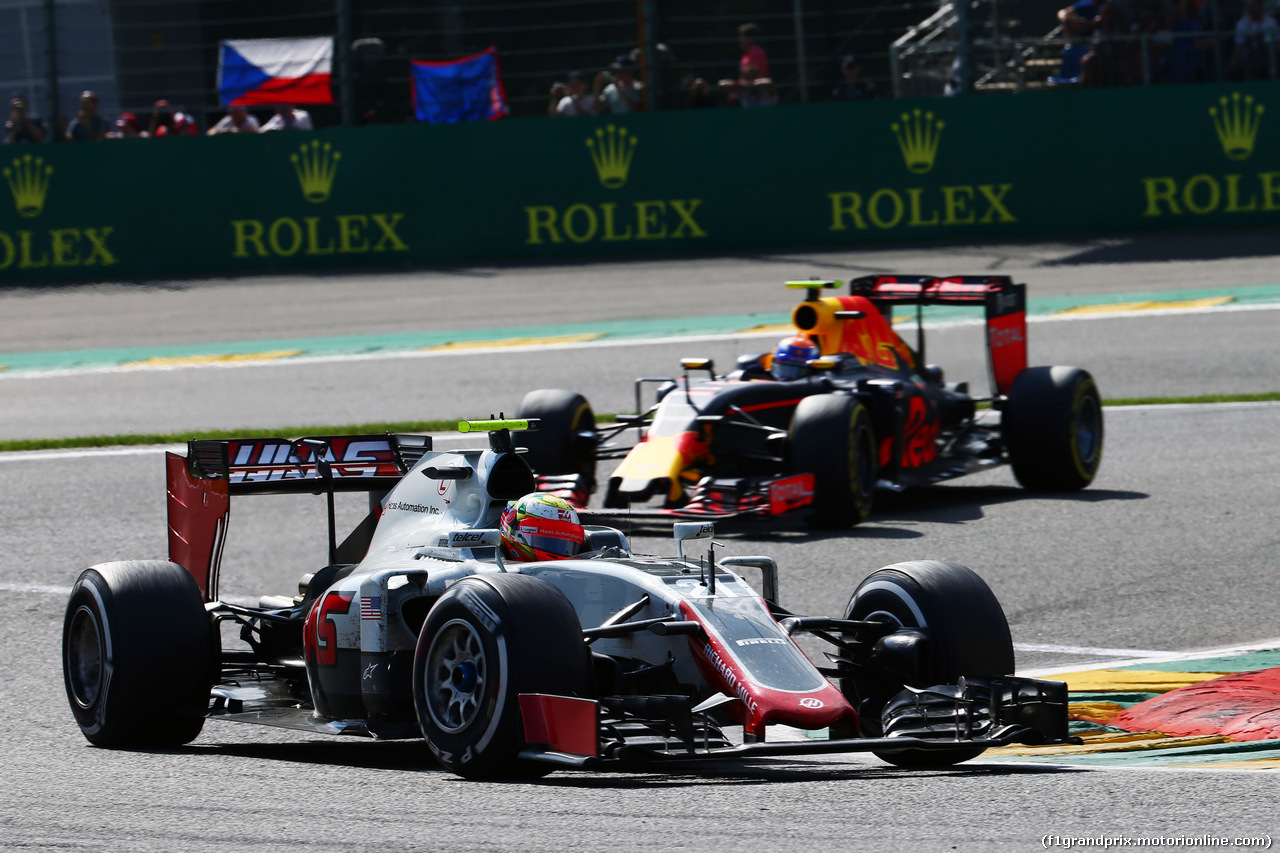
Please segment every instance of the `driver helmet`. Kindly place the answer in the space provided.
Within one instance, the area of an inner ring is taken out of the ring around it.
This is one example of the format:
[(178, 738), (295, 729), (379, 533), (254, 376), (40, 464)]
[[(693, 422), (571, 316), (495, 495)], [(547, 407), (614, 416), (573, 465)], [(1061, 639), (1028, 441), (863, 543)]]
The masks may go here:
[(557, 560), (571, 558), (581, 551), (587, 535), (574, 508), (561, 498), (550, 494), (532, 493), (508, 504), (501, 517), (500, 530), (505, 554), (511, 559), (523, 561)]
[(793, 380), (807, 375), (810, 371), (808, 362), (821, 356), (817, 345), (807, 337), (797, 335), (782, 339), (778, 345), (773, 357), (771, 371), (776, 378), (782, 380)]

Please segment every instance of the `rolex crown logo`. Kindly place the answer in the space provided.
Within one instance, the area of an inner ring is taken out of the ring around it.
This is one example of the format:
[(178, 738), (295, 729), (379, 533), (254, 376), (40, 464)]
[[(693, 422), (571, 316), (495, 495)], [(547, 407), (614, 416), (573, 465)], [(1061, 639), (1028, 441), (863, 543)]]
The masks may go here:
[(1226, 156), (1236, 160), (1245, 160), (1252, 154), (1264, 107), (1260, 104), (1255, 105), (1253, 96), (1242, 97), (1238, 91), (1229, 96), (1220, 97), (1219, 107), (1210, 107), (1208, 111), (1213, 119), (1216, 132)]
[(617, 128), (612, 124), (603, 129), (596, 129), (595, 139), (588, 138), (585, 143), (590, 150), (599, 179), (603, 186), (610, 189), (616, 189), (625, 185), (637, 139), (634, 135), (629, 135), (625, 128)]
[(339, 151), (333, 151), (331, 144), (312, 140), (309, 145), (304, 143), (297, 154), (290, 155), (303, 193), (307, 201), (314, 203), (322, 203), (328, 199), (341, 155)]
[(41, 157), (28, 154), (14, 159), (11, 167), (4, 168), (3, 172), (12, 193), (17, 211), (23, 217), (32, 218), (38, 216), (42, 211), (51, 176), (54, 170), (52, 166), (45, 165)]
[(917, 109), (910, 113), (902, 113), (901, 122), (892, 124), (891, 128), (896, 136), (905, 164), (909, 171), (920, 174), (929, 172), (933, 167), (944, 122), (935, 119), (933, 112), (925, 112)]

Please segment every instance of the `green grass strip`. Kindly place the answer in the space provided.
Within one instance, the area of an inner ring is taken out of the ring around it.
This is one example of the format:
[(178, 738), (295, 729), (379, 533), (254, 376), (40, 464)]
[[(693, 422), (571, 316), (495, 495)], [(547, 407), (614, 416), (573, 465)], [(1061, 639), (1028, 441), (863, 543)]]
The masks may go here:
[[(456, 431), (458, 419), (443, 420), (392, 422), (377, 422), (352, 425), (291, 427), (143, 434), (106, 435), (51, 439), (0, 440), (0, 452), (144, 445), (183, 444), (189, 439), (227, 439), (254, 436), (279, 436), (293, 438), (309, 435), (347, 435), (393, 433), (435, 433)], [(1181, 404), (1205, 404), (1239, 402), (1263, 402), (1280, 401), (1280, 392), (1250, 394), (1231, 394), (1173, 397), (1150, 397), (1110, 399), (1103, 402), (1107, 406)], [(612, 422), (616, 415), (602, 414), (596, 416), (601, 423)]]

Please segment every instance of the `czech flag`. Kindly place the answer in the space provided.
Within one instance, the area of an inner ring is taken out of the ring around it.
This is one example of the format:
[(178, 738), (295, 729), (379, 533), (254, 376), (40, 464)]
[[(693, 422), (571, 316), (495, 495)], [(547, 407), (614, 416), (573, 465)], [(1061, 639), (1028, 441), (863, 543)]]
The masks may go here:
[(218, 77), (219, 98), (224, 106), (242, 106), (296, 104), (329, 104), (334, 102), (330, 87), (333, 47), (333, 38), (228, 40), (221, 41)]
[(495, 47), (491, 47), (484, 52), (456, 60), (439, 62), (411, 61), (414, 109), (417, 120), (433, 123), (493, 120), (507, 114), (508, 110)]

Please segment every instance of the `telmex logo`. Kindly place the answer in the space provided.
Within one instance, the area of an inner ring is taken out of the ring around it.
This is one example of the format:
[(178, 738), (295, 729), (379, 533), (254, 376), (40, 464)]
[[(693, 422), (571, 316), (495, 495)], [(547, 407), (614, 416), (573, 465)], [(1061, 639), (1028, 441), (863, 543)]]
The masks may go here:
[[(1151, 217), (1280, 211), (1280, 171), (1259, 171), (1252, 174), (1196, 174), (1184, 181), (1172, 176), (1142, 178), (1146, 203), (1144, 217)], [(1223, 154), (1230, 160), (1245, 161), (1253, 155), (1265, 108), (1250, 95), (1234, 92), (1229, 96), (1223, 95), (1207, 111)]]
[(54, 170), (52, 166), (46, 166), (42, 158), (28, 154), (14, 160), (12, 166), (4, 169), (3, 173), (9, 185), (17, 211), (22, 217), (33, 218), (39, 215), (42, 211), (51, 176)]
[[(624, 242), (706, 237), (707, 233), (694, 217), (703, 199), (642, 199), (629, 202), (610, 201), (600, 202), (582, 201), (563, 208), (551, 205), (524, 206), (527, 228), (525, 245), (561, 244), (567, 240), (572, 243)], [(639, 139), (624, 127), (609, 124), (585, 140), (599, 183), (607, 190), (619, 190), (626, 186)]]
[(323, 203), (328, 199), (341, 155), (340, 152), (333, 151), (331, 144), (327, 143), (322, 144), (317, 140), (313, 140), (308, 147), (305, 143), (298, 153), (291, 155), (290, 159), (294, 166), (303, 194), (307, 201), (314, 203)]
[[(409, 251), (409, 247), (397, 231), (404, 213), (368, 213), (340, 214), (329, 216), (281, 217), (268, 224), (258, 219), (231, 220), (233, 258), (313, 256)], [(329, 201), (342, 155), (329, 144), (314, 138), (288, 157), (306, 202), (319, 205)]]
[(891, 129), (896, 136), (906, 167), (913, 173), (921, 174), (929, 172), (933, 167), (944, 123), (934, 118), (934, 114), (917, 109), (910, 113), (902, 113), (901, 122), (892, 124)]
[[(831, 231), (891, 230), (907, 228), (1016, 223), (1017, 219), (1006, 199), (1014, 185), (1006, 183), (969, 185), (965, 184), (904, 187), (893, 186), (827, 193), (831, 211)], [(915, 109), (901, 114), (900, 120), (889, 125), (907, 171), (913, 175), (924, 175), (934, 170), (945, 125), (932, 111)]]
[[(36, 269), (46, 267), (93, 266), (109, 266), (119, 262), (105, 243), (114, 228), (103, 226), (83, 228), (57, 228), (40, 231), (21, 229), (11, 233), (0, 231), (0, 270), (5, 270), (15, 266), (19, 269)], [(11, 165), (2, 170), (12, 195), (17, 213), (25, 219), (35, 219), (43, 213), (54, 170), (53, 166), (46, 164), (41, 156), (26, 154), (13, 160)]]

